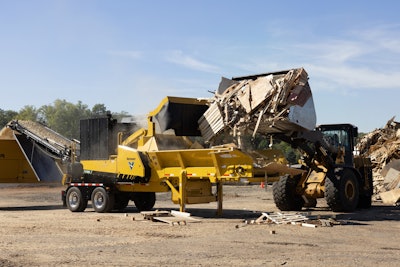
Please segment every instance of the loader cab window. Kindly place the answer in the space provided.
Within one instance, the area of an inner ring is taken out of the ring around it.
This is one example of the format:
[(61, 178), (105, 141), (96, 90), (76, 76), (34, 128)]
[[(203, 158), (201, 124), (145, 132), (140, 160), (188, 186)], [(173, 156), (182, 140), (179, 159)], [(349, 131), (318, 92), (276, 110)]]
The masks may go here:
[(352, 137), (350, 136), (348, 131), (342, 129), (342, 130), (325, 129), (322, 132), (326, 141), (333, 147), (337, 149), (343, 149), (344, 147), (344, 153), (343, 158), (339, 161), (344, 163), (347, 165), (352, 165), (353, 159), (353, 154), (351, 140)]
[(346, 131), (342, 130), (325, 130), (327, 131), (323, 131), (324, 136), (328, 143), (331, 145), (335, 147), (339, 147), (340, 146), (345, 147), (346, 151), (350, 148), (349, 141), (348, 133)]

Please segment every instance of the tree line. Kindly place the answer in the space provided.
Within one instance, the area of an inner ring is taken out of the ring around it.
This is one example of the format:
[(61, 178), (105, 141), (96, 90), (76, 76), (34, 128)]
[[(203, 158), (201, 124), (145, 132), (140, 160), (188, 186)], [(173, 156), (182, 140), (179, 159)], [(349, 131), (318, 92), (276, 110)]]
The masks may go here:
[[(79, 130), (80, 120), (96, 116), (105, 116), (109, 112), (104, 104), (96, 104), (91, 108), (87, 105), (79, 101), (75, 104), (65, 100), (57, 99), (52, 104), (46, 105), (36, 108), (35, 106), (29, 105), (24, 106), (21, 110), (17, 111), (0, 109), (0, 129), (7, 125), (12, 120), (28, 120), (42, 123), (62, 135), (70, 139), (79, 139)], [(121, 111), (122, 112), (112, 113), (113, 117), (129, 116), (127, 112)]]

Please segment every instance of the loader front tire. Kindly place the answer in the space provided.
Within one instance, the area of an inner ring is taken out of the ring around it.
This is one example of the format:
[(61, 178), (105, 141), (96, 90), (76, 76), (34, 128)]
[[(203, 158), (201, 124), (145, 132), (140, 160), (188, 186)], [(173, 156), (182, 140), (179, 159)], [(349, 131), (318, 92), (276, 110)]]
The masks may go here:
[(368, 189), (361, 188), (361, 185), (360, 188), (360, 192), (359, 199), (358, 208), (364, 208), (366, 209), (371, 208), (372, 204), (373, 187), (373, 183), (372, 174), (367, 177), (368, 181), (367, 180), (368, 185)]
[(77, 187), (72, 187), (67, 191), (66, 198), (66, 204), (68, 208), (71, 212), (82, 212), (86, 209), (88, 200), (84, 198), (82, 193), (80, 189)]
[(304, 205), (304, 201), (302, 197), (296, 193), (296, 187), (299, 180), (302, 176), (296, 176), (292, 177), (288, 175), (280, 177), (279, 181), (275, 182), (273, 186), (273, 197), (276, 207), (282, 211), (300, 211)]
[(136, 208), (140, 211), (149, 211), (154, 207), (156, 199), (156, 196), (154, 192), (135, 192), (133, 195), (132, 200), (134, 201)]
[(104, 213), (109, 212), (113, 209), (114, 205), (114, 194), (108, 194), (106, 190), (102, 187), (96, 187), (93, 191), (91, 197), (92, 205), (95, 211), (100, 213)]
[(357, 206), (359, 199), (359, 187), (356, 175), (350, 170), (345, 169), (338, 172), (335, 176), (330, 178), (326, 176), (325, 185), (325, 198), (330, 208), (335, 212), (342, 212), (340, 211), (350, 212), (355, 210)]

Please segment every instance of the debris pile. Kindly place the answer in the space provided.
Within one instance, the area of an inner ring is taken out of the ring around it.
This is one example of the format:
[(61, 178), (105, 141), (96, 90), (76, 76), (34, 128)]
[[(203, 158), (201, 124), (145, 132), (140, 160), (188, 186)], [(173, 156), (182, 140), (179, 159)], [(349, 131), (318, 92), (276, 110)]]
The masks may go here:
[(315, 128), (316, 120), (316, 115), (311, 90), (308, 81), (308, 74), (303, 68), (291, 69), (291, 70), (229, 79), (223, 78), (217, 91), (208, 109), (199, 120), (199, 124), (202, 135), (206, 141), (210, 141), (217, 137), (221, 133), (228, 130), (231, 131), (233, 136), (239, 136), (245, 132), (254, 134), (259, 133), (264, 134), (279, 133), (305, 129), (312, 130)]
[(333, 218), (322, 218), (319, 216), (312, 216), (300, 213), (281, 213), (279, 212), (275, 214), (273, 213), (262, 212), (261, 216), (254, 220), (246, 221), (241, 225), (236, 225), (236, 228), (244, 227), (250, 224), (276, 224), (280, 225), (285, 224), (298, 225), (300, 226), (313, 228), (320, 227), (331, 227), (337, 225), (344, 224), (340, 222)]
[(373, 171), (374, 189), (375, 199), (379, 199), (389, 204), (396, 204), (400, 199), (400, 123), (393, 120), (396, 118), (392, 117), (383, 128), (377, 129), (369, 133), (362, 138), (357, 145), (356, 149), (363, 155), (370, 157), (372, 163)]

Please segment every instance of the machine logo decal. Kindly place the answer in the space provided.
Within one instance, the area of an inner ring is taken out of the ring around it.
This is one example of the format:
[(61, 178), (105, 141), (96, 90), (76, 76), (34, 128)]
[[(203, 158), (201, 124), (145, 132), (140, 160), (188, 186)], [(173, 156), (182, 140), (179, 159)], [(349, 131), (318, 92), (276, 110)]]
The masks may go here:
[(132, 170), (134, 166), (134, 162), (128, 162), (129, 168)]

